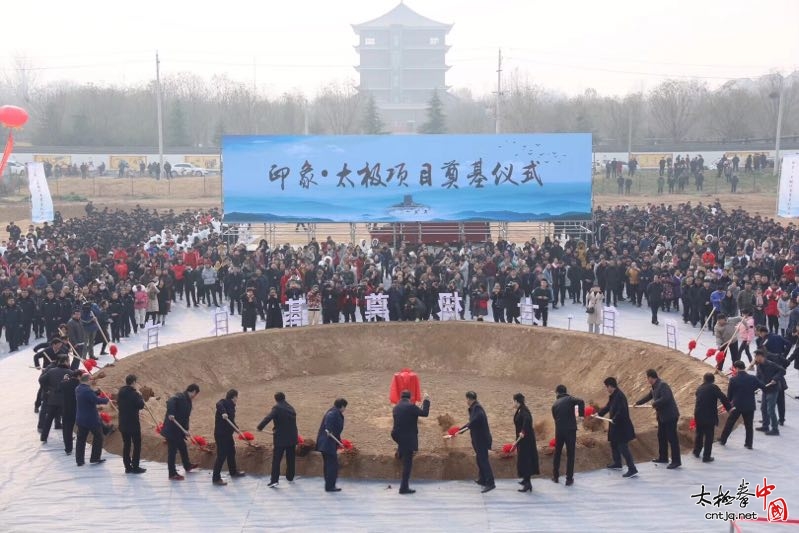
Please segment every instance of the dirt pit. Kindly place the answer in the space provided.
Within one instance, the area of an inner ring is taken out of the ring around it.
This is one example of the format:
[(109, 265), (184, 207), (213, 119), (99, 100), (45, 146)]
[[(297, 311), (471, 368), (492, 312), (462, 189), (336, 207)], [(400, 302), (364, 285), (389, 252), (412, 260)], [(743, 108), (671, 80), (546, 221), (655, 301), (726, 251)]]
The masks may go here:
[[(422, 389), (431, 395), (430, 417), (419, 421), (420, 450), (414, 464), (414, 477), (430, 479), (468, 479), (477, 473), (468, 433), (449, 441), (442, 438), (448, 427), (465, 423), (468, 418), (465, 391), (474, 390), (486, 410), (495, 444), (491, 459), (497, 477), (515, 477), (515, 459), (501, 454), (502, 444), (514, 441), (512, 395), (522, 391), (533, 414), (542, 475), (552, 473), (550, 440), (555, 436), (551, 412), (555, 386), (560, 383), (588, 403), (603, 406), (607, 396), (601, 381), (614, 375), (632, 403), (647, 392), (644, 370), (654, 367), (672, 387), (683, 415), (679, 428), (684, 447), (692, 443), (688, 423), (693, 411), (694, 393), (708, 367), (681, 353), (651, 344), (576, 332), (484, 323), (449, 322), (445, 323), (396, 323), (323, 326), (240, 334), (160, 348), (121, 360), (96, 381), (105, 390), (115, 392), (129, 372), (135, 373), (152, 396), (146, 403), (158, 422), (162, 422), (168, 397), (195, 381), (201, 388), (191, 419), (191, 433), (205, 437), (210, 442), (206, 452), (190, 445), (191, 458), (210, 468), (215, 457), (213, 440), (214, 406), (230, 387), (239, 390), (237, 421), (241, 429), (255, 433), (257, 449), (237, 441), (239, 467), (253, 473), (269, 473), (272, 450), (270, 430), (258, 434), (255, 427), (271, 408), (275, 391), (283, 391), (297, 412), (300, 436), (314, 440), (322, 417), (337, 396), (349, 400), (343, 436), (353, 442), (356, 450), (341, 453), (342, 477), (385, 479), (399, 477), (401, 466), (395, 455), (396, 447), (391, 439), (392, 409), (388, 397), (392, 375), (406, 366), (419, 374)], [(577, 471), (601, 468), (611, 460), (604, 421), (587, 420), (578, 431)], [(652, 409), (630, 409), (638, 437), (631, 445), (636, 460), (646, 461), (656, 455), (656, 423)], [(142, 412), (143, 458), (165, 462), (167, 446), (154, 430), (155, 422), (146, 411)], [(321, 475), (321, 455), (310, 453), (297, 459), (298, 474)], [(119, 454), (122, 441), (116, 433), (107, 440), (106, 448)]]

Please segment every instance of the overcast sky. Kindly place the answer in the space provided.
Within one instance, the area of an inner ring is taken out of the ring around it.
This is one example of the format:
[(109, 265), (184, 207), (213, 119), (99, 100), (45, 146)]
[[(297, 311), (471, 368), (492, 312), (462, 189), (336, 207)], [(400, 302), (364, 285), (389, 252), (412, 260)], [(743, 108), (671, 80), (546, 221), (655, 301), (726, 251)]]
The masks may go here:
[[(446, 82), (455, 88), (468, 88), (478, 95), (495, 91), (497, 50), (502, 47), (508, 75), (516, 70), (538, 84), (573, 95), (591, 87), (603, 94), (619, 94), (650, 89), (667, 77), (698, 77), (715, 87), (730, 78), (758, 76), (776, 70), (786, 73), (799, 68), (799, 0), (549, 0), (409, 0), (405, 3), (422, 15), (455, 25), (446, 40), (452, 47), (446, 59), (451, 66)], [(356, 37), (350, 25), (377, 17), (394, 7), (399, 0), (194, 1), (168, 0), (108, 1), (16, 0), (4, 10), (0, 62), (8, 73), (15, 57), (25, 56), (41, 82), (63, 79), (104, 84), (138, 83), (154, 77), (154, 52), (160, 51), (164, 75), (188, 71), (207, 77), (221, 72), (272, 95), (295, 89), (314, 95), (325, 81), (357, 81)]]

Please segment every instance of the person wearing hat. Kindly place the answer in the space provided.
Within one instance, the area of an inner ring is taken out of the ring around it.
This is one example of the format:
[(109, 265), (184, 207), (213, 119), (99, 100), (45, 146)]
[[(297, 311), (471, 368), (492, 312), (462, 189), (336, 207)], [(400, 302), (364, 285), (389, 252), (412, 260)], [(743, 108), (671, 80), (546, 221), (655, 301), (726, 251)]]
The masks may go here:
[(514, 405), (516, 409), (513, 420), (517, 437), (516, 449), (517, 451), (517, 474), (521, 479), (520, 483), (522, 487), (518, 492), (525, 492), (532, 491), (531, 476), (540, 474), (539, 464), (532, 414), (525, 403), (525, 396), (521, 393), (516, 393), (513, 397)]
[(393, 408), (393, 426), (390, 437), (398, 444), (398, 455), (402, 462), (402, 478), (399, 490), (399, 494), (412, 494), (416, 492), (408, 486), (413, 463), (413, 454), (418, 451), (418, 417), (428, 417), (430, 406), (429, 396), (425, 393), (423, 404), (421, 408), (411, 402), (411, 392), (407, 390), (402, 390), (400, 402)]
[(75, 306), (72, 310), (72, 314), (70, 320), (66, 323), (67, 328), (68, 340), (71, 349), (77, 352), (72, 356), (77, 355), (80, 357), (73, 357), (71, 367), (74, 371), (79, 367), (81, 362), (80, 358), (85, 359), (87, 349), (86, 344), (86, 334), (81, 321), (81, 306)]
[(746, 372), (746, 365), (743, 361), (739, 360), (734, 362), (735, 375), (730, 378), (728, 387), (727, 396), (732, 406), (728, 417), (719, 439), (719, 445), (725, 446), (730, 434), (739, 417), (743, 417), (745, 432), (744, 447), (751, 450), (753, 446), (753, 422), (756, 405), (755, 392), (759, 389), (765, 391), (765, 385), (756, 377)]
[(484, 488), (480, 492), (485, 493), (496, 488), (493, 472), (488, 457), (488, 453), (492, 446), (493, 442), (485, 410), (477, 400), (477, 393), (469, 390), (465, 395), (468, 407), (469, 417), (469, 422), (460, 428), (458, 433), (462, 433), (469, 429), (472, 446), (475, 452), (478, 471), (478, 478), (475, 482)]

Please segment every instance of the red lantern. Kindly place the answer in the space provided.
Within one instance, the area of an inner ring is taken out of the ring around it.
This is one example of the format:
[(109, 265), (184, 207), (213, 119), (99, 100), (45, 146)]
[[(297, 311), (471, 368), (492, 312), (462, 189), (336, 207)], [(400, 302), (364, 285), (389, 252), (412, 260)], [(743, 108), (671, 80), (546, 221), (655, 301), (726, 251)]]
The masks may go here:
[(689, 352), (695, 349), (697, 345), (697, 341), (693, 339), (691, 340), (690, 340), (688, 344)]
[(717, 363), (721, 364), (725, 361), (726, 355), (725, 351), (719, 350), (718, 350), (715, 355), (715, 359)]
[(411, 401), (413, 404), (422, 400), (420, 381), (418, 375), (408, 368), (403, 368), (401, 371), (394, 374), (390, 387), (389, 397), (390, 403), (395, 404), (399, 402), (402, 391), (407, 389), (411, 394)]
[(505, 443), (502, 448), (502, 452), (505, 454), (509, 454), (513, 453), (515, 446), (514, 444), (510, 443)]
[(696, 420), (693, 418), (692, 418), (689, 423), (689, 428), (690, 430), (695, 431), (696, 429)]
[(251, 441), (255, 439), (254, 435), (250, 432), (248, 431), (244, 431), (238, 436), (239, 440)]
[(100, 415), (101, 419), (103, 423), (107, 424), (111, 423), (111, 417), (108, 413), (104, 412), (101, 412)]
[(297, 442), (298, 445), (303, 445), (305, 441), (301, 435), (298, 435)]
[(556, 444), (556, 440), (557, 439), (553, 438), (549, 441), (549, 446), (550, 448), (554, 448)]
[(28, 113), (23, 109), (19, 107), (11, 105), (0, 106), (0, 124), (9, 128), (20, 128), (28, 121)]
[(452, 426), (447, 430), (448, 435), (453, 436), (453, 437), (459, 433), (460, 429), (458, 426)]
[(589, 405), (585, 407), (584, 411), (584, 415), (587, 417), (589, 417), (593, 415), (595, 411), (594, 407), (590, 405)]
[(193, 436), (192, 438), (195, 444), (201, 447), (203, 447), (207, 446), (207, 442), (205, 438), (201, 436)]
[(112, 357), (116, 358), (117, 353), (118, 353), (118, 346), (112, 343), (109, 347), (109, 351), (112, 356)]

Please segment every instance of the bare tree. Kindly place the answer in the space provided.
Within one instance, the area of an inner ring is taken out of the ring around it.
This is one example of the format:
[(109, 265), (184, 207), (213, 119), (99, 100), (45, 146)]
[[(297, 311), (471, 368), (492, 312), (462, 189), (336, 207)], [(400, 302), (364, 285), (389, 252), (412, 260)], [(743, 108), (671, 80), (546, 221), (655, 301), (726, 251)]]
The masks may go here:
[(649, 94), (649, 107), (653, 117), (667, 138), (675, 142), (679, 142), (686, 139), (696, 119), (696, 111), (706, 91), (704, 84), (696, 81), (689, 81), (667, 80), (662, 83)]
[(313, 103), (313, 110), (318, 117), (319, 125), (325, 133), (334, 134), (349, 134), (357, 132), (361, 115), (362, 99), (356, 90), (353, 84), (344, 82), (342, 83), (329, 84), (322, 88)]

